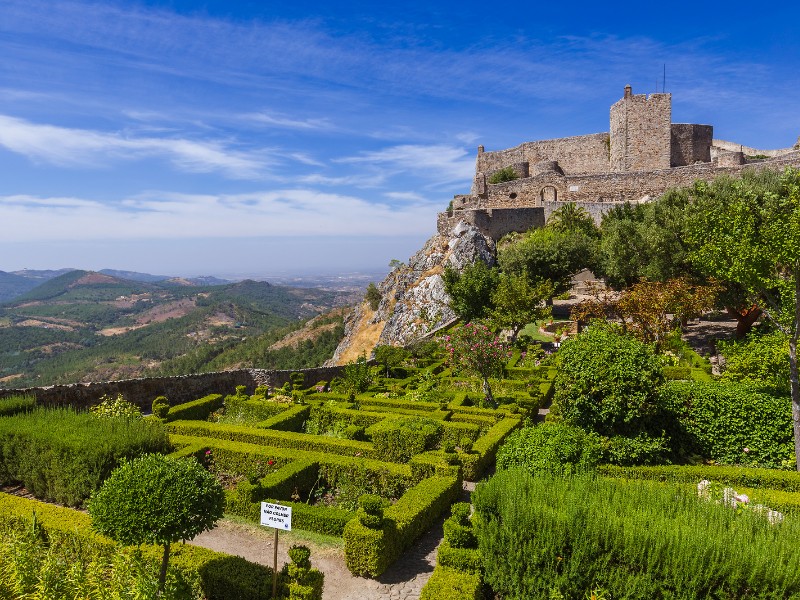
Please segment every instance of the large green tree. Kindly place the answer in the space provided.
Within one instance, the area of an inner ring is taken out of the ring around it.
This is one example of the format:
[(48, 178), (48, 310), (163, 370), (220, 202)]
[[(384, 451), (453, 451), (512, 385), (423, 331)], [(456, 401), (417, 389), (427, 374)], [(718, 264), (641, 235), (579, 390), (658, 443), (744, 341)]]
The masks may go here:
[(788, 168), (782, 174), (770, 171), (745, 172), (741, 179), (720, 178), (711, 183), (696, 182), (692, 192), (693, 200), (688, 217), (688, 234), (695, 247), (691, 255), (692, 262), (706, 272), (724, 280), (737, 283), (751, 302), (761, 307), (766, 318), (789, 339), (790, 380), (796, 464), (800, 472), (800, 379), (798, 375), (797, 348), (800, 337), (800, 170)]
[(445, 290), (451, 298), (451, 307), (457, 316), (466, 322), (481, 319), (487, 317), (492, 307), (491, 296), (497, 284), (498, 278), (497, 270), (490, 268), (484, 261), (479, 260), (460, 271), (448, 265), (445, 269), (443, 276)]
[(595, 239), (581, 230), (563, 230), (550, 226), (542, 228), (534, 229), (517, 238), (502, 244), (498, 251), (498, 262), (503, 273), (526, 274), (534, 285), (539, 281), (548, 280), (553, 283), (555, 295), (570, 290), (572, 277), (584, 268), (592, 268), (597, 244)]
[(688, 244), (685, 233), (685, 218), (688, 195), (688, 190), (670, 190), (653, 202), (642, 204), (624, 204), (613, 208), (603, 218), (601, 226), (602, 235), (599, 248), (599, 271), (613, 287), (618, 289), (632, 285), (643, 277), (653, 281), (664, 281), (685, 275), (693, 274), (688, 258)]
[(547, 280), (533, 281), (524, 273), (501, 273), (498, 283), (491, 296), (493, 308), (490, 319), (495, 325), (511, 331), (509, 341), (513, 344), (519, 333), (527, 324), (549, 317), (551, 313), (551, 307), (547, 305), (547, 301), (553, 296), (554, 288), (553, 284)]

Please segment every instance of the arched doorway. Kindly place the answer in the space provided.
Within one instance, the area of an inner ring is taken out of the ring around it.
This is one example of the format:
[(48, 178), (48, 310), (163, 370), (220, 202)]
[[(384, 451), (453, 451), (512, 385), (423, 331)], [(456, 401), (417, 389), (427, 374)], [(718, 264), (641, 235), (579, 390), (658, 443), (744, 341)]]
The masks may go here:
[(558, 197), (557, 189), (553, 186), (545, 186), (540, 193), (540, 197), (543, 202), (552, 202), (557, 201)]

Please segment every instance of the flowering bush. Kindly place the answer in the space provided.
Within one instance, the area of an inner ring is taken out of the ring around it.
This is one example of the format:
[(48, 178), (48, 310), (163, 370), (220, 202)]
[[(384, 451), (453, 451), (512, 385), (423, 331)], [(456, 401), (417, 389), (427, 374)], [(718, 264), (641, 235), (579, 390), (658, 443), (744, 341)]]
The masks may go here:
[(110, 418), (119, 417), (139, 419), (143, 417), (139, 408), (133, 404), (125, 400), (122, 394), (118, 394), (115, 398), (105, 395), (100, 398), (101, 402), (97, 405), (90, 407), (91, 413), (102, 418)]
[(509, 352), (507, 347), (491, 329), (484, 324), (471, 322), (457, 329), (450, 335), (444, 336), (442, 343), (444, 349), (447, 354), (449, 365), (454, 372), (472, 374), (482, 379), (484, 396), (487, 402), (494, 405), (494, 401), (488, 380), (489, 376), (502, 376), (504, 363), (509, 357)]

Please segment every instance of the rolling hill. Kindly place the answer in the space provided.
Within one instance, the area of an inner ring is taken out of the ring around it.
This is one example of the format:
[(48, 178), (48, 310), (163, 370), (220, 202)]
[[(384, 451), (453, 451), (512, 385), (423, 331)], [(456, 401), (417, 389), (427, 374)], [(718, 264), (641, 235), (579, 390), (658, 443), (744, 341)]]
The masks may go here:
[(231, 354), (229, 361), (221, 357), (242, 345), (264, 349), (307, 320), (343, 303), (342, 295), (336, 292), (312, 288), (293, 288), (249, 280), (221, 285), (194, 285), (187, 280), (135, 281), (104, 273), (76, 270), (52, 278), (0, 307), (0, 387), (11, 387), (132, 377), (150, 373), (178, 374), (231, 366), (267, 366), (256, 362), (267, 355), (261, 350)]

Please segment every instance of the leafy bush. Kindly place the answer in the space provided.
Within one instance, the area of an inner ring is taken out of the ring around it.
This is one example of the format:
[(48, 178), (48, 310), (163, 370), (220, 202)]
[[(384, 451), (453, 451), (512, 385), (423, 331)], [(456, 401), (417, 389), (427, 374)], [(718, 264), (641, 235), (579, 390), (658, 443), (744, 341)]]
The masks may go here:
[(659, 416), (658, 389), (663, 379), (661, 362), (648, 346), (624, 334), (616, 327), (594, 324), (575, 337), (564, 342), (559, 352), (560, 370), (556, 380), (555, 400), (565, 421), (602, 435), (633, 435), (655, 428), (654, 420)]
[(151, 408), (153, 415), (162, 420), (166, 418), (169, 412), (170, 406), (168, 399), (164, 396), (158, 396), (153, 400)]
[(4, 398), (0, 398), (0, 417), (13, 415), (19, 413), (28, 412), (36, 406), (36, 401), (34, 396), (26, 395), (15, 395)]
[(662, 392), (664, 404), (673, 408), (679, 419), (683, 452), (687, 454), (695, 454), (727, 464), (781, 468), (794, 468), (794, 454), (791, 403), (789, 397), (777, 397), (752, 386), (733, 382), (669, 382)]
[(697, 500), (696, 494), (652, 483), (615, 481), (598, 478), (531, 477), (526, 471), (518, 469), (498, 473), (486, 484), (480, 485), (472, 496), (476, 512), (474, 522), (485, 569), (485, 580), (503, 599), (543, 598), (555, 589), (567, 598), (583, 598), (586, 590), (603, 587), (612, 598), (668, 598), (685, 599), (723, 597), (730, 598), (788, 598), (800, 594), (800, 556), (795, 552), (800, 523), (788, 520), (774, 527), (763, 517), (750, 513), (738, 514), (727, 507)]
[(248, 397), (232, 396), (227, 396), (224, 401), (224, 413), (218, 417), (217, 422), (231, 424), (255, 424), (271, 418), (290, 408), (290, 405), (278, 402), (267, 400), (252, 400)]
[(722, 341), (718, 344), (719, 351), (726, 358), (721, 378), (724, 381), (731, 381), (751, 384), (756, 387), (760, 387), (777, 395), (790, 395), (789, 342), (786, 336), (779, 332), (760, 333), (756, 331), (748, 335), (746, 339), (728, 342)]
[(488, 178), (488, 183), (495, 184), (507, 182), (515, 180), (519, 178), (519, 176), (514, 168), (510, 166), (495, 170)]
[(375, 311), (378, 309), (382, 296), (376, 285), (372, 282), (370, 282), (367, 287), (364, 299), (369, 305), (371, 310)]
[(602, 452), (599, 436), (586, 432), (582, 429), (565, 423), (546, 422), (534, 427), (526, 427), (512, 433), (497, 453), (497, 469), (504, 470), (521, 466), (533, 475), (541, 473), (564, 474), (578, 473), (593, 470), (599, 462)]
[(159, 454), (148, 454), (130, 461), (123, 462), (93, 495), (87, 504), (94, 529), (125, 545), (157, 544), (162, 546), (164, 551), (159, 578), (159, 591), (163, 593), (171, 543), (190, 540), (198, 534), (211, 528), (223, 516), (224, 492), (218, 481), (194, 459), (172, 459)]
[(165, 429), (159, 422), (119, 417), (98, 418), (91, 413), (79, 413), (71, 409), (51, 409), (39, 408), (30, 412), (0, 419), (0, 482), (4, 484), (21, 483), (36, 497), (77, 507), (96, 490), (122, 459), (135, 457), (146, 452), (165, 452), (169, 445)]
[(441, 436), (442, 430), (442, 424), (431, 419), (415, 417), (395, 419), (387, 419), (377, 424), (370, 429), (376, 458), (391, 462), (406, 462), (413, 456), (433, 447)]
[(117, 417), (138, 419), (142, 418), (141, 410), (135, 405), (125, 400), (122, 394), (118, 394), (116, 397), (112, 398), (106, 395), (102, 397), (100, 403), (90, 408), (90, 412), (99, 417), (106, 417), (113, 418)]

